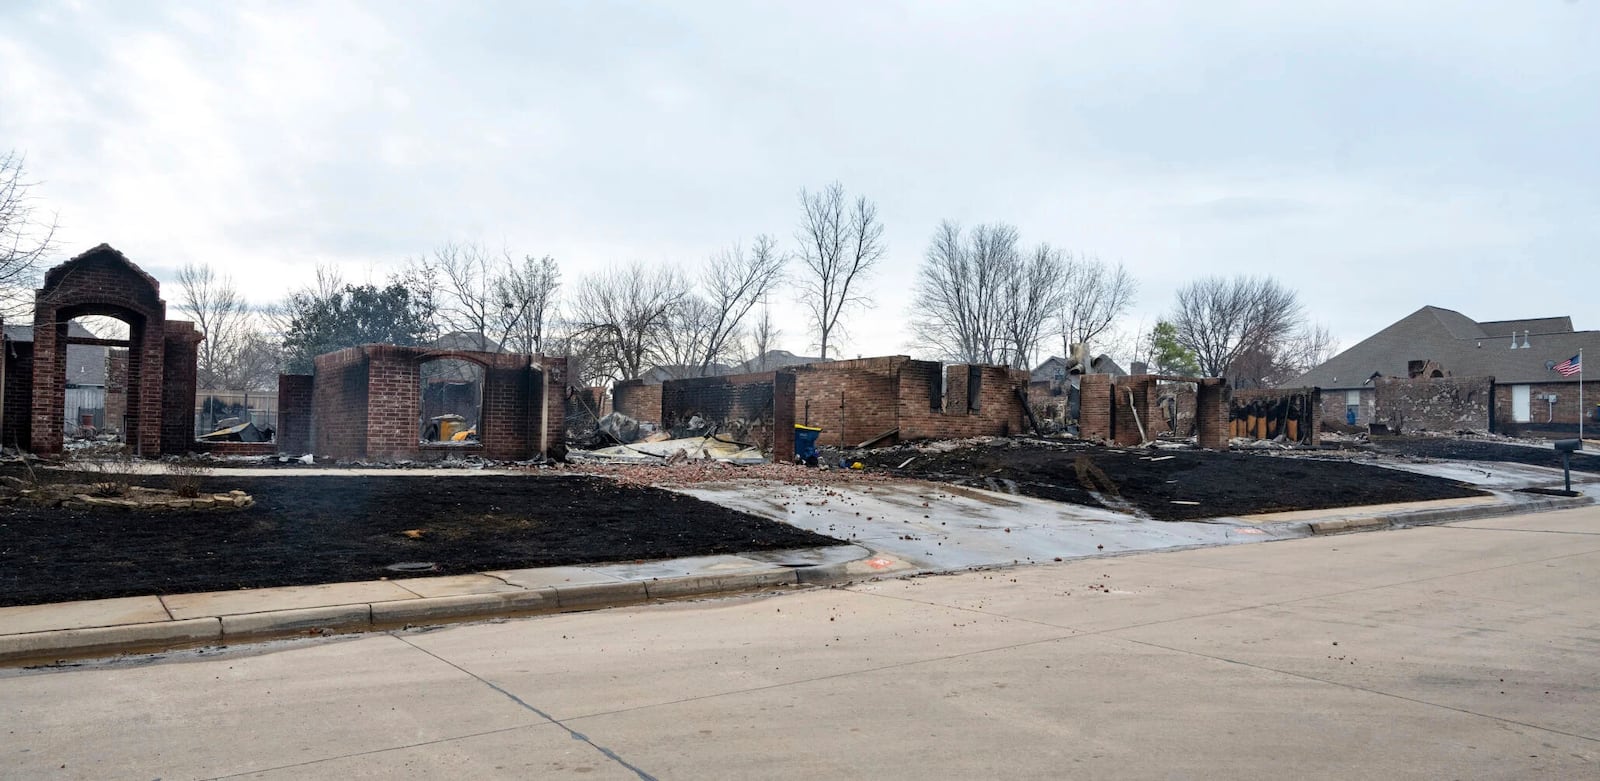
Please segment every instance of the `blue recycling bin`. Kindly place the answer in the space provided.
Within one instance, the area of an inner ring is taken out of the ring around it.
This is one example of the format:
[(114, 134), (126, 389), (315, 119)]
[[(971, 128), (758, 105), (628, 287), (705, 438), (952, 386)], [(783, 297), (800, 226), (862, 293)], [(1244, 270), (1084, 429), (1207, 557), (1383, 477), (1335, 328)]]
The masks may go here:
[(822, 429), (818, 427), (812, 427), (794, 424), (795, 436), (794, 450), (796, 460), (809, 464), (814, 464), (819, 456), (816, 444)]

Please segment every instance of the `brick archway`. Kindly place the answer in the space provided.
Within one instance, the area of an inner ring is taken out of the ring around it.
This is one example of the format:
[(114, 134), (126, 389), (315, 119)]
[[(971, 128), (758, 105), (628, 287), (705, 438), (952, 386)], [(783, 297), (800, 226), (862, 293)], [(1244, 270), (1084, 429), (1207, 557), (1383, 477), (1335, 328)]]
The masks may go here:
[[(166, 304), (160, 297), (159, 284), (120, 253), (104, 243), (48, 271), (35, 296), (34, 347), (31, 410), (31, 448), (39, 454), (56, 454), (63, 449), (63, 406), (66, 383), (66, 349), (69, 342), (128, 348), (126, 443), (136, 455), (186, 452), (193, 440), (193, 415), (197, 345), (203, 337), (189, 322), (166, 320)], [(87, 315), (110, 316), (129, 324), (129, 338), (125, 344), (117, 340), (83, 340), (67, 336), (71, 319)]]

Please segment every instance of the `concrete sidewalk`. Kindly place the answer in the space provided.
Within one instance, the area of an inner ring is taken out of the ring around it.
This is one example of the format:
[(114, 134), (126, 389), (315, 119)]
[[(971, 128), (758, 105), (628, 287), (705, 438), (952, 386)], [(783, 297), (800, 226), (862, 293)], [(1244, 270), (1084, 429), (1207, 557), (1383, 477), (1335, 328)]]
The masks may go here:
[(1368, 534), (1137, 555), (812, 590), (263, 645), (56, 669), (0, 671), (0, 768), (28, 778), (563, 778), (606, 779), (884, 778), (1576, 779), (1600, 775), (1600, 599), (1600, 510), (1589, 508)]

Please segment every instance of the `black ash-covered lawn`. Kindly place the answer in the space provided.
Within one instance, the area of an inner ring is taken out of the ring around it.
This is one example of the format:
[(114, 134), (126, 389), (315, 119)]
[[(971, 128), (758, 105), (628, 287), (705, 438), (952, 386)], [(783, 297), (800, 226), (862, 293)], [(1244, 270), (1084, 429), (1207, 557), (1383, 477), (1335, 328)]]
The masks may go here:
[[(256, 499), (255, 507), (227, 512), (149, 512), (40, 508), (17, 504), (0, 507), (0, 605), (35, 604), (71, 600), (365, 580), (398, 576), (386, 567), (405, 562), (435, 562), (438, 575), (488, 570), (653, 559), (842, 544), (837, 540), (663, 490), (618, 485), (606, 479), (572, 476), (329, 476), (231, 477), (221, 472), (207, 480), (204, 491), (244, 490)], [(160, 487), (164, 478), (151, 476), (138, 482)]]

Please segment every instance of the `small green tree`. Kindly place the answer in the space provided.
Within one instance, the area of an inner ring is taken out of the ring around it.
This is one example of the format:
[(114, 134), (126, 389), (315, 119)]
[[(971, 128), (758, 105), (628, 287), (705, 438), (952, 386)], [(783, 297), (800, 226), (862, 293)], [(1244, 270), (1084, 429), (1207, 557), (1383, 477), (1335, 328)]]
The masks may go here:
[(1158, 373), (1167, 375), (1198, 376), (1201, 372), (1194, 354), (1180, 343), (1176, 326), (1169, 321), (1159, 321), (1153, 329), (1150, 338), (1152, 361)]

